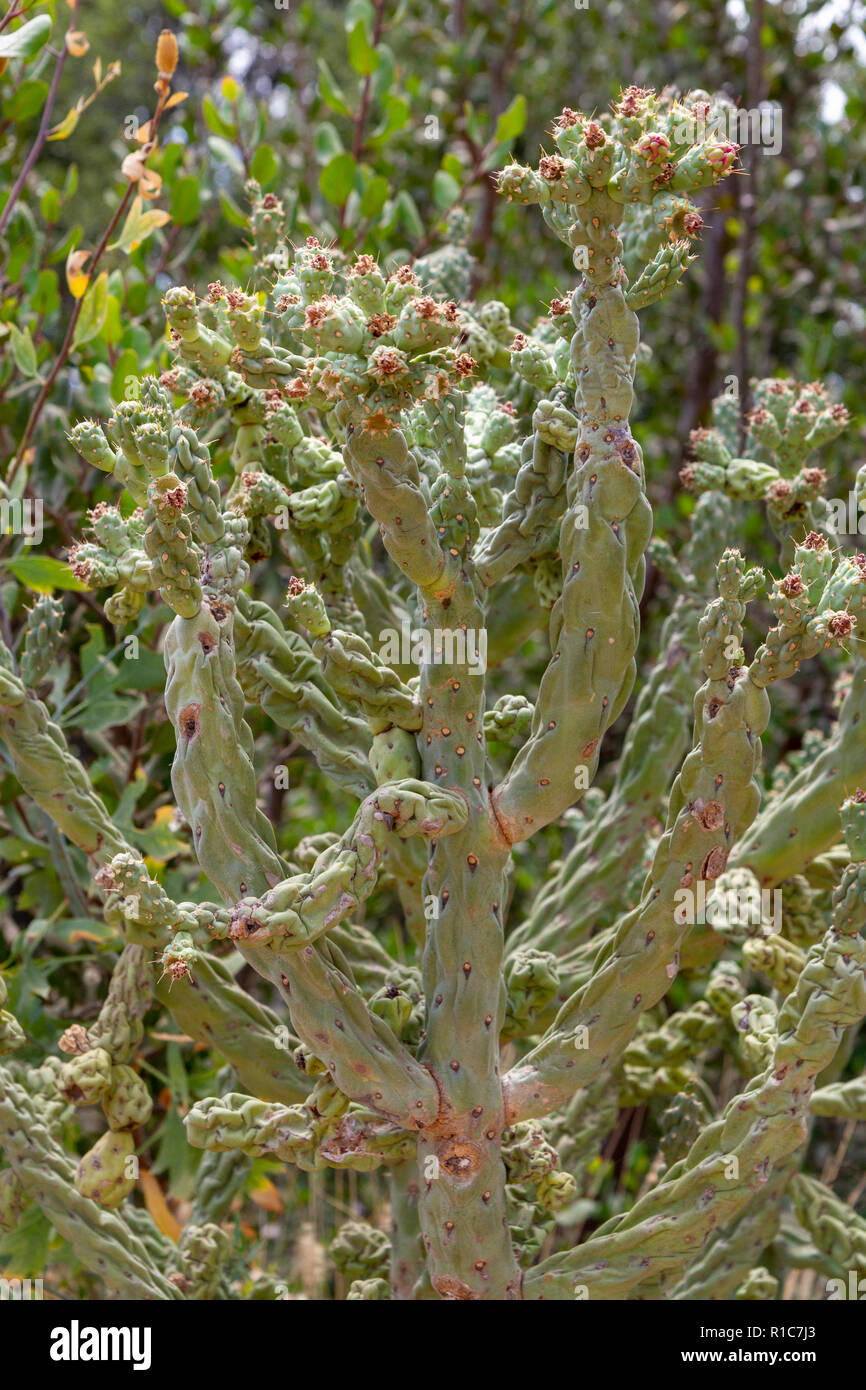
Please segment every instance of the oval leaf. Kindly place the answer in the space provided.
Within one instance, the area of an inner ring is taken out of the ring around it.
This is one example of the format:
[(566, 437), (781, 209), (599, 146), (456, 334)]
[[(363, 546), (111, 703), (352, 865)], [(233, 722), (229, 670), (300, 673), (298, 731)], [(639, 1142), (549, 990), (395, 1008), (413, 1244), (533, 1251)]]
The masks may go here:
[(326, 200), (338, 206), (345, 204), (354, 185), (356, 163), (352, 154), (347, 152), (336, 155), (326, 164), (319, 177), (319, 187)]
[(5, 58), (31, 57), (41, 49), (46, 42), (50, 33), (52, 22), (48, 15), (40, 15), (26, 23), (12, 33), (0, 35), (0, 57)]
[(349, 60), (355, 72), (362, 76), (371, 75), (379, 65), (380, 59), (379, 55), (369, 42), (364, 24), (360, 21), (353, 26), (348, 36)]
[(50, 593), (57, 589), (80, 591), (86, 590), (87, 586), (76, 578), (69, 566), (51, 557), (36, 555), (19, 555), (1, 562), (9, 568), (19, 582), (29, 589), (39, 593)]
[(496, 143), (513, 140), (522, 133), (526, 125), (527, 117), (527, 104), (524, 96), (518, 95), (498, 118), (495, 134)]
[(96, 336), (102, 327), (106, 315), (108, 300), (108, 271), (103, 271), (88, 289), (84, 297), (71, 345), (71, 350), (74, 350)]

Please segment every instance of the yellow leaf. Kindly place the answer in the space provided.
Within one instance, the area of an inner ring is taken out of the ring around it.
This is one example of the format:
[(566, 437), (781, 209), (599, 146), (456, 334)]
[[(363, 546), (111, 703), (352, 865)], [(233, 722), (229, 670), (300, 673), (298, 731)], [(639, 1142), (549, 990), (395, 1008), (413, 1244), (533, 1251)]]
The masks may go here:
[(66, 278), (70, 292), (75, 299), (81, 299), (85, 293), (90, 279), (89, 274), (83, 271), (83, 267), (90, 258), (90, 251), (74, 250), (69, 253), (66, 264)]
[(140, 1179), (148, 1212), (162, 1233), (174, 1242), (178, 1242), (182, 1231), (182, 1227), (169, 1208), (158, 1179), (148, 1170), (140, 1168)]
[(156, 172), (145, 168), (139, 181), (139, 190), (143, 198), (149, 200), (157, 197), (161, 191), (162, 185), (162, 180), (160, 175)]
[(169, 823), (174, 819), (176, 812), (176, 808), (172, 805), (164, 805), (155, 811), (152, 822), (152, 826), (157, 826), (161, 824)]
[(188, 98), (188, 93), (184, 91), (175, 91), (167, 101), (164, 108), (167, 110), (179, 104)]
[(82, 941), (90, 941), (101, 945), (103, 938), (95, 934), (88, 931), (78, 929), (70, 933), (69, 938), (70, 943)]
[(234, 102), (238, 100), (240, 93), (240, 89), (236, 81), (230, 75), (226, 75), (222, 78), (221, 85), (221, 92), (224, 98), (230, 102)]
[(111, 244), (110, 249), (118, 249), (131, 252), (157, 228), (170, 221), (169, 213), (155, 209), (144, 212), (141, 196), (136, 196), (131, 205), (121, 234), (117, 241)]
[(151, 135), (151, 121), (149, 120), (141, 125), (136, 133), (135, 137), (138, 142), (142, 144), (149, 142)]
[(272, 1213), (280, 1213), (284, 1208), (284, 1203), (273, 1183), (266, 1178), (262, 1178), (250, 1194), (252, 1201), (261, 1208)]
[(68, 138), (76, 128), (79, 116), (79, 110), (77, 106), (72, 108), (61, 122), (50, 130), (46, 137), (47, 140), (60, 140)]
[(121, 72), (121, 62), (118, 60), (114, 60), (107, 68), (105, 76), (105, 84), (115, 79)]
[(97, 57), (92, 69), (95, 83), (98, 86), (101, 80), (102, 72), (102, 64), (101, 57)]
[(84, 56), (89, 49), (89, 41), (83, 31), (77, 30), (71, 30), (66, 33), (65, 40), (66, 47), (71, 56), (76, 57)]

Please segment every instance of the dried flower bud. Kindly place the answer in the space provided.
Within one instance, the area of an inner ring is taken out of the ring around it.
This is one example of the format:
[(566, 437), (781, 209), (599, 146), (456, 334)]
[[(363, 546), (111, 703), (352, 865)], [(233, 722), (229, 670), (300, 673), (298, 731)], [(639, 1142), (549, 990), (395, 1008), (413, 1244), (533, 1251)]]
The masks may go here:
[(169, 80), (173, 75), (177, 66), (179, 54), (177, 39), (173, 32), (167, 29), (163, 29), (158, 37), (156, 52), (156, 63), (159, 79)]

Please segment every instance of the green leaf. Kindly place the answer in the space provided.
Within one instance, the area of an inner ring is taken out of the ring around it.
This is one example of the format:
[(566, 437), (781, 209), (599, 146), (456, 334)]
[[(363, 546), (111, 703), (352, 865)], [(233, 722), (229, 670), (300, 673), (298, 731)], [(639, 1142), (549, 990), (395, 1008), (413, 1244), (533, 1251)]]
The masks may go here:
[(117, 296), (109, 293), (108, 297), (106, 315), (100, 335), (102, 341), (111, 346), (117, 344), (125, 334), (126, 330), (121, 318), (121, 304)]
[(380, 148), (385, 141), (393, 134), (405, 128), (408, 123), (411, 112), (410, 104), (404, 97), (394, 96), (389, 99), (385, 107), (384, 121), (374, 130), (367, 144), (374, 148)]
[(47, 15), (40, 15), (29, 21), (13, 32), (0, 35), (0, 58), (10, 58), (31, 57), (40, 50), (47, 41), (52, 27), (51, 18)]
[(33, 377), (38, 375), (36, 352), (30, 334), (29, 328), (22, 331), (11, 321), (7, 326), (10, 334), (12, 355), (18, 369), (24, 376)]
[(88, 288), (83, 299), (80, 313), (72, 340), (71, 349), (74, 350), (95, 337), (101, 329), (106, 316), (108, 297), (108, 272), (104, 270)]
[(55, 264), (66, 261), (70, 251), (76, 248), (79, 244), (83, 233), (82, 225), (76, 225), (70, 231), (68, 235), (60, 245), (47, 256), (47, 264)]
[(236, 128), (234, 124), (223, 119), (211, 97), (205, 96), (202, 103), (202, 109), (206, 125), (214, 134), (232, 140), (236, 135)]
[(170, 208), (170, 214), (172, 222), (180, 226), (186, 226), (195, 222), (199, 215), (200, 207), (199, 181), (193, 177), (180, 177), (173, 186)]
[(165, 822), (159, 822), (146, 830), (141, 831), (134, 827), (128, 834), (142, 854), (161, 863), (165, 863), (184, 851), (184, 843), (174, 836)]
[(404, 189), (399, 194), (396, 200), (396, 206), (405, 227), (412, 237), (419, 239), (424, 235), (424, 227), (416, 205), (408, 191)]
[(3, 1235), (0, 1241), (0, 1265), (19, 1278), (40, 1278), (50, 1263), (49, 1246), (51, 1226), (39, 1205), (35, 1204), (27, 1209), (11, 1231)]
[(46, 847), (33, 840), (26, 840), (16, 836), (5, 836), (0, 839), (0, 854), (8, 862), (22, 863), (43, 857)]
[(49, 593), (57, 589), (80, 591), (86, 590), (87, 586), (78, 580), (67, 565), (51, 557), (38, 555), (19, 555), (3, 560), (0, 564), (7, 566), (18, 581), (30, 590), (41, 593)]
[(49, 187), (42, 196), (40, 203), (40, 209), (44, 220), (50, 224), (55, 224), (59, 217), (61, 205), (60, 197), (56, 189)]
[(162, 691), (165, 681), (165, 668), (162, 654), (141, 643), (139, 647), (137, 656), (127, 655), (125, 650), (122, 658), (117, 657), (118, 671), (117, 686), (121, 689), (145, 692)]
[(343, 209), (343, 225), (348, 228), (357, 226), (360, 215), (360, 197), (357, 189), (353, 187), (349, 194)]
[(79, 657), (83, 676), (89, 676), (97, 668), (107, 649), (105, 633), (102, 627), (96, 623), (85, 623), (85, 627), (88, 634), (88, 641), (81, 647)]
[(369, 41), (364, 23), (360, 20), (350, 31), (348, 37), (348, 50), (349, 60), (355, 72), (362, 76), (370, 75), (376, 70), (380, 62), (380, 57)]
[(63, 718), (60, 722), (87, 731), (95, 731), (131, 722), (146, 704), (141, 697), (131, 697), (123, 698), (112, 693), (108, 690), (102, 688), (95, 696), (89, 693), (86, 703)]
[(329, 107), (339, 114), (351, 118), (353, 114), (342, 90), (334, 78), (324, 59), (320, 58), (318, 62), (319, 85), (322, 98)]
[(509, 106), (498, 118), (494, 137), (496, 143), (513, 140), (522, 133), (525, 128), (527, 119), (527, 104), (524, 95), (517, 95)]
[(112, 399), (117, 402), (126, 399), (127, 384), (130, 378), (138, 379), (138, 363), (137, 354), (131, 349), (127, 348), (120, 354), (115, 365), (110, 388)]
[(365, 24), (368, 34), (372, 34), (375, 21), (375, 10), (371, 0), (348, 0), (344, 16), (344, 28), (347, 35), (359, 22)]
[(336, 128), (331, 122), (322, 122), (314, 128), (314, 141), (317, 158), (321, 164), (325, 164), (335, 155), (343, 152), (344, 146)]
[(42, 80), (32, 79), (23, 82), (3, 102), (2, 108), (4, 119), (11, 121), (24, 121), (32, 117), (43, 108), (48, 94), (48, 84)]
[(172, 1173), (183, 1170), (191, 1150), (187, 1140), (186, 1131), (181, 1118), (176, 1109), (172, 1108), (167, 1111), (163, 1128), (160, 1146), (151, 1170), (156, 1176), (166, 1171)]
[(231, 225), (242, 228), (247, 229), (249, 225), (249, 221), (247, 217), (238, 206), (225, 192), (221, 192), (220, 197), (221, 205), (223, 214)]
[(444, 210), (451, 207), (459, 197), (461, 191), (460, 186), (454, 177), (441, 168), (434, 176), (432, 188), (433, 201), (437, 207)]
[(380, 60), (372, 80), (371, 87), (373, 96), (378, 102), (386, 99), (394, 86), (395, 70), (395, 61), (391, 48), (385, 44), (380, 43), (376, 50)]
[(319, 177), (319, 188), (325, 198), (330, 202), (338, 206), (344, 205), (354, 185), (356, 170), (356, 161), (351, 153), (346, 152), (336, 155), (325, 165)]
[(241, 157), (236, 147), (227, 140), (217, 136), (210, 136), (208, 140), (208, 146), (217, 159), (227, 164), (238, 177), (243, 177), (245, 171)]
[(466, 101), (463, 106), (463, 118), (466, 129), (476, 144), (483, 145), (485, 140), (484, 126), (480, 116), (470, 102)]
[(184, 159), (186, 147), (178, 141), (172, 141), (163, 149), (159, 165), (159, 171), (162, 176), (164, 185), (171, 185), (178, 176), (178, 168)]
[(360, 205), (360, 214), (362, 218), (369, 219), (376, 218), (382, 210), (389, 196), (390, 191), (388, 182), (382, 175), (376, 175), (371, 178), (364, 191)]
[(97, 920), (86, 918), (63, 918), (45, 924), (52, 934), (75, 945), (76, 933), (85, 933), (91, 937), (97, 937), (100, 941), (108, 943), (116, 939), (117, 932), (115, 927), (108, 924), (103, 920)]
[(251, 162), (250, 171), (252, 177), (258, 181), (264, 189), (276, 176), (279, 170), (279, 162), (271, 146), (267, 144), (261, 144), (257, 149)]
[(173, 1096), (185, 1106), (189, 1106), (190, 1100), (189, 1081), (182, 1051), (177, 1043), (172, 1042), (167, 1044), (166, 1055), (167, 1067)]
[(54, 312), (60, 307), (59, 284), (57, 275), (53, 270), (45, 269), (39, 273), (36, 288), (31, 299), (31, 306), (36, 314), (45, 317)]

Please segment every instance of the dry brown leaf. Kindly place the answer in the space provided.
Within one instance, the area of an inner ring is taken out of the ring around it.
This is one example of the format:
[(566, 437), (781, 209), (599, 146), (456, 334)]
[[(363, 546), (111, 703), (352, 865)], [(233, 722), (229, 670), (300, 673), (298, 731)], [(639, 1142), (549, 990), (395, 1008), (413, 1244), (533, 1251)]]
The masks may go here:
[(69, 30), (65, 36), (65, 42), (67, 50), (72, 57), (80, 57), (85, 55), (89, 49), (90, 45), (85, 33), (79, 30)]
[(182, 1228), (167, 1203), (158, 1179), (148, 1170), (140, 1168), (140, 1179), (147, 1209), (160, 1231), (175, 1243), (179, 1241)]
[(250, 1194), (251, 1199), (256, 1205), (264, 1210), (274, 1213), (281, 1213), (284, 1209), (284, 1203), (273, 1183), (264, 1177)]
[(145, 168), (139, 181), (139, 192), (144, 199), (152, 199), (158, 196), (162, 187), (162, 180), (160, 175), (155, 171)]

